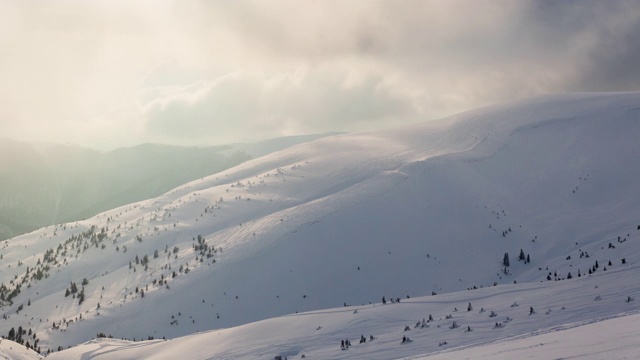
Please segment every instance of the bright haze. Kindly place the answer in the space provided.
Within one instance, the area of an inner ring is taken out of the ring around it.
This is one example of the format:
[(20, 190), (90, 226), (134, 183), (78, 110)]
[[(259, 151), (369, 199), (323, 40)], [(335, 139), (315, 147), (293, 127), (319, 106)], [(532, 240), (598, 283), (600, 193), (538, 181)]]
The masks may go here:
[(1, 1), (0, 5), (0, 136), (21, 140), (72, 143), (105, 150), (152, 141), (180, 145), (208, 145), (318, 132), (372, 130), (432, 119), (485, 105), (549, 93), (636, 90), (640, 81), (640, 8), (632, 1), (363, 1)]

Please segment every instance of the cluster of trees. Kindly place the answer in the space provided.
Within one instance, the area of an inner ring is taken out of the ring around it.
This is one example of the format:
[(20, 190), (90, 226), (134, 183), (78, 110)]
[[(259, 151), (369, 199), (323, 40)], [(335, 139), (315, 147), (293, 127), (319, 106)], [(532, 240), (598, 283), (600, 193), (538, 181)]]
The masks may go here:
[(79, 305), (83, 303), (85, 299), (84, 286), (89, 284), (89, 281), (85, 278), (83, 278), (82, 283), (81, 281), (82, 286), (80, 291), (78, 291), (78, 287), (74, 281), (70, 282), (70, 287), (66, 288), (65, 293), (65, 297), (68, 297), (70, 295), (74, 298), (78, 297), (79, 301)]
[(78, 293), (78, 288), (75, 282), (72, 281), (70, 284), (70, 287), (66, 289), (65, 293), (65, 297), (67, 297), (70, 295), (72, 295), (75, 299), (75, 294)]
[[(88, 249), (92, 246), (98, 247), (98, 245), (106, 239), (108, 228), (104, 227), (97, 233), (97, 227), (94, 225), (87, 230), (77, 235), (72, 235), (63, 243), (59, 244), (55, 250), (51, 248), (45, 251), (42, 258), (38, 260), (36, 266), (32, 267), (27, 266), (24, 275), (18, 276), (10, 282), (9, 286), (0, 283), (0, 306), (9, 305), (13, 304), (13, 300), (21, 291), (22, 285), (30, 286), (30, 281), (39, 281), (48, 278), (51, 267), (62, 264), (66, 264), (66, 260), (69, 250), (77, 249), (76, 255)], [(65, 290), (65, 297), (71, 295), (75, 298), (78, 291), (76, 283), (72, 282), (70, 287)], [(59, 261), (57, 256), (63, 256), (65, 260)], [(81, 303), (84, 299), (84, 292), (81, 292)], [(89, 282), (85, 279), (83, 279), (83, 285)], [(18, 266), (23, 265), (19, 261)]]
[[(390, 302), (393, 303), (400, 303), (400, 299), (399, 297), (397, 298), (390, 298)], [(382, 302), (384, 304), (388, 303), (387, 302), (386, 298), (383, 295)], [(408, 298), (410, 298), (408, 294), (407, 297)], [(345, 306), (347, 306), (346, 304), (345, 302)]]
[[(28, 348), (40, 353), (40, 348), (38, 345), (39, 341), (40, 341), (35, 332), (33, 332), (31, 328), (28, 331), (19, 326), (20, 327), (16, 330), (13, 326), (9, 331), (6, 337), (4, 336), (2, 337), (7, 339), (18, 343)], [(32, 343), (28, 340), (31, 339)]]
[(197, 235), (197, 239), (195, 238), (193, 239), (198, 241), (192, 245), (194, 250), (201, 258), (202, 259), (206, 256), (207, 259), (213, 257), (215, 253), (217, 253), (218, 250), (213, 246), (209, 246), (205, 241), (204, 237), (201, 235)]
[[(530, 255), (524, 253), (523, 249), (521, 249), (518, 258), (519, 261), (524, 261), (525, 265), (526, 264), (530, 263)], [(502, 263), (505, 268), (510, 266), (510, 258), (508, 252), (505, 252)]]
[(138, 264), (139, 264), (145, 267), (145, 270), (148, 270), (149, 259), (148, 255), (144, 255), (141, 260), (136, 254), (135, 259), (135, 263)]

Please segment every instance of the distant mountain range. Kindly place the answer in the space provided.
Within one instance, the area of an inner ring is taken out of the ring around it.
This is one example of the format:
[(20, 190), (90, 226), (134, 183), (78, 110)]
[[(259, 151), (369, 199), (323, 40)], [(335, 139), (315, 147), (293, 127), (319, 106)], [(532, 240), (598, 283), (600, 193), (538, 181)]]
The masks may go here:
[(183, 183), (222, 171), (250, 159), (283, 149), (295, 144), (334, 134), (333, 133), (276, 138), (254, 143), (241, 143), (229, 145), (205, 147), (188, 147), (154, 144), (146, 144), (102, 152), (78, 146), (40, 142), (28, 142), (0, 139), (0, 218), (0, 240), (10, 238), (48, 225), (84, 219), (111, 208), (157, 196)]

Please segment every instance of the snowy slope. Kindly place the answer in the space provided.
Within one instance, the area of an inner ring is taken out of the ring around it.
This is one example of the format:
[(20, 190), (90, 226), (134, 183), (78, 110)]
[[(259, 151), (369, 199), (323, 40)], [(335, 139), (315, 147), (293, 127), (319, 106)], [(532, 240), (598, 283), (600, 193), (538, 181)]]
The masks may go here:
[(39, 360), (44, 358), (38, 354), (34, 350), (28, 349), (24, 346), (9, 340), (4, 339), (0, 341), (0, 359), (7, 360)]
[(637, 340), (640, 335), (640, 328), (637, 324), (640, 319), (638, 314), (629, 316), (612, 319), (564, 330), (555, 330), (545, 333), (511, 339), (483, 346), (479, 346), (452, 352), (416, 358), (417, 359), (512, 359), (516, 358), (543, 359), (581, 358), (614, 360), (619, 359), (635, 359), (640, 358), (640, 346)]
[[(303, 144), (248, 162), (219, 174), (183, 185), (158, 198), (108, 211), (86, 221), (50, 227), (1, 243), (0, 278), (8, 295), (19, 283), (21, 292), (0, 310), (8, 318), (1, 322), (0, 333), (6, 334), (11, 327), (34, 328), (43, 351), (85, 342), (100, 332), (127, 339), (170, 338), (207, 330), (224, 328), (298, 312), (380, 302), (381, 298), (439, 294), (471, 288), (513, 283), (528, 282), (543, 289), (536, 305), (541, 307), (568, 272), (585, 274), (599, 262), (596, 274), (623, 266), (633, 269), (640, 254), (639, 182), (640, 93), (553, 95), (469, 112), (443, 120), (385, 131), (334, 136)], [(79, 289), (85, 277), (84, 302), (64, 293), (73, 280)], [(532, 259), (528, 265), (516, 260), (521, 248)], [(503, 273), (502, 259), (508, 251), (512, 265)], [(528, 333), (546, 325), (542, 322), (518, 331)], [(619, 292), (626, 290), (621, 282), (614, 283)], [(500, 301), (513, 302), (506, 293)], [(33, 276), (43, 270), (40, 281)]]
[[(640, 295), (640, 283), (636, 280), (640, 266), (634, 265), (584, 277), (554, 283), (505, 285), (450, 294), (407, 299), (395, 304), (357, 306), (324, 310), (275, 318), (229, 329), (210, 331), (169, 340), (134, 342), (110, 339), (98, 339), (53, 355), (50, 359), (177, 359), (272, 359), (278, 355), (292, 359), (306, 358), (311, 359), (397, 359), (406, 357), (412, 359), (475, 359), (518, 358), (547, 359), (571, 357), (606, 359), (636, 358), (640, 351), (638, 342), (640, 311), (637, 301), (625, 302), (629, 294)], [(352, 345), (348, 350), (340, 350), (340, 343), (348, 338)], [(422, 319), (433, 315), (433, 320), (422, 327)], [(412, 342), (402, 343), (402, 336), (408, 336)], [(363, 334), (368, 342), (358, 343)], [(467, 312), (468, 301), (474, 309)], [(534, 313), (529, 315), (530, 307), (534, 307)], [(503, 325), (496, 329), (495, 322)], [(454, 322), (460, 327), (452, 328)]]

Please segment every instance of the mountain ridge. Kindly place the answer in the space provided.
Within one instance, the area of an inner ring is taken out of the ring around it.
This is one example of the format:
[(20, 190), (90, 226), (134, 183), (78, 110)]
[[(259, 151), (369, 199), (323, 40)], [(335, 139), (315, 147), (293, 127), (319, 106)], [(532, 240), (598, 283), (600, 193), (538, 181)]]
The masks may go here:
[[(5, 327), (23, 324), (15, 312), (23, 304), (22, 313), (44, 322), (29, 325), (37, 327), (43, 343), (52, 348), (82, 343), (100, 331), (120, 338), (175, 337), (199, 331), (236, 326), (279, 316), (346, 305), (377, 304), (381, 299), (413, 297), (518, 282), (551, 282), (589, 271), (597, 259), (602, 267), (610, 261), (618, 264), (624, 256), (633, 266), (640, 251), (634, 244), (638, 233), (632, 233), (640, 217), (636, 181), (640, 168), (636, 163), (640, 126), (635, 111), (640, 106), (640, 93), (552, 96), (476, 110), (442, 120), (382, 131), (332, 136), (283, 150), (178, 187), (156, 198), (110, 210), (85, 221), (50, 227), (4, 242), (0, 252), (5, 257), (0, 273), (5, 286), (15, 277), (24, 280), (24, 265), (36, 270), (44, 252), (50, 248), (57, 257), (45, 280), (22, 282), (29, 285), (1, 309), (8, 318)], [(83, 304), (63, 294), (70, 281), (78, 283), (85, 277), (89, 280)], [(520, 249), (532, 257), (530, 265), (517, 260)], [(504, 253), (510, 254), (511, 264), (506, 270), (502, 263)], [(45, 304), (58, 304), (56, 310), (46, 308)]]

